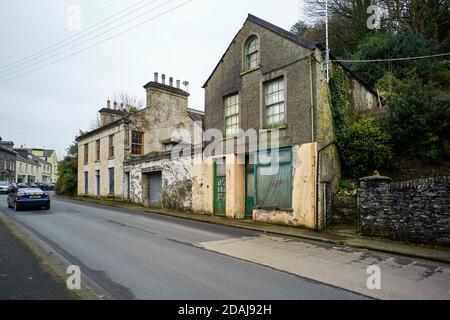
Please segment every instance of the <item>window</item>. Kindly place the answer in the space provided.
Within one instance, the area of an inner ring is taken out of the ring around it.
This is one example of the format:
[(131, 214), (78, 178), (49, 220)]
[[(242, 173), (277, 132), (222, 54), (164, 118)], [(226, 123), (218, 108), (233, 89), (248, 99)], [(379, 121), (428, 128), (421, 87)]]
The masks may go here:
[(132, 139), (131, 154), (134, 155), (143, 155), (143, 133), (133, 131), (132, 134)]
[(262, 208), (271, 208), (290, 209), (292, 206), (292, 160), (291, 149), (281, 149), (277, 152), (271, 151), (258, 152), (257, 156), (255, 169), (256, 177), (256, 206)]
[(88, 172), (84, 172), (84, 190), (85, 188), (84, 192), (87, 196), (88, 192)]
[(84, 163), (87, 164), (89, 163), (89, 146), (90, 145), (86, 144), (84, 146)]
[(96, 143), (96, 161), (100, 161), (100, 140), (97, 140)]
[(254, 69), (258, 67), (259, 67), (259, 40), (257, 36), (251, 36), (247, 41), (245, 47), (245, 58), (244, 56), (245, 61), (244, 70), (246, 71)]
[(115, 171), (114, 168), (109, 168), (109, 193), (110, 195), (114, 195), (115, 191), (114, 186), (114, 175)]
[(234, 95), (225, 98), (224, 102), (225, 108), (225, 136), (228, 137), (236, 135), (239, 133), (239, 95)]
[(109, 138), (109, 158), (113, 158), (114, 156), (114, 135), (110, 135)]
[(265, 105), (264, 116), (264, 128), (274, 128), (279, 127), (285, 124), (285, 86), (284, 77), (276, 80), (269, 82), (264, 85), (264, 101)]

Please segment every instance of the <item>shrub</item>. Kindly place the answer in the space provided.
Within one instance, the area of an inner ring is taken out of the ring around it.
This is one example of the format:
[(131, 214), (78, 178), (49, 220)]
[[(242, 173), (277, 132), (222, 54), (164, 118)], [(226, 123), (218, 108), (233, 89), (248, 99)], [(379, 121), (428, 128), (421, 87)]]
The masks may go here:
[(365, 175), (371, 174), (374, 170), (378, 170), (385, 167), (391, 159), (392, 155), (390, 140), (390, 135), (383, 128), (375, 118), (368, 117), (360, 120), (352, 124), (349, 129), (347, 135), (341, 143), (342, 147), (340, 151), (346, 170), (357, 177), (361, 177)]

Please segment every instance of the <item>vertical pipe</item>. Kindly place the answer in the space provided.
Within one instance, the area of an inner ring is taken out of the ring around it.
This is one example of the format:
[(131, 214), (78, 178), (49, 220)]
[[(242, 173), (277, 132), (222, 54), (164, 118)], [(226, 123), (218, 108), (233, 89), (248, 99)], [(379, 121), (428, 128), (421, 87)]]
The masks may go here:
[(326, 0), (326, 59), (326, 80), (328, 84), (330, 80), (330, 70), (329, 61), (330, 57), (329, 52), (329, 15), (328, 4), (328, 0)]

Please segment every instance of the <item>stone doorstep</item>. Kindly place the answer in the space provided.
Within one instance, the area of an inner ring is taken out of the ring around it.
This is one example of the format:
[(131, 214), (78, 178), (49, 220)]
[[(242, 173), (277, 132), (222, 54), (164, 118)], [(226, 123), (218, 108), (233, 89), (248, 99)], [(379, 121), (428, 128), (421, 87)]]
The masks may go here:
[(332, 244), (348, 246), (360, 249), (366, 249), (390, 254), (401, 255), (413, 258), (425, 259), (450, 264), (450, 249), (443, 247), (422, 246), (387, 240), (377, 240), (355, 235), (329, 231), (317, 232), (308, 229), (255, 222), (251, 220), (235, 220), (223, 217), (205, 215), (161, 209), (152, 209), (127, 202), (100, 200), (85, 198), (79, 198), (56, 196), (60, 198), (114, 207), (123, 208), (139, 212), (156, 214), (189, 220), (214, 224), (278, 235), (323, 242)]

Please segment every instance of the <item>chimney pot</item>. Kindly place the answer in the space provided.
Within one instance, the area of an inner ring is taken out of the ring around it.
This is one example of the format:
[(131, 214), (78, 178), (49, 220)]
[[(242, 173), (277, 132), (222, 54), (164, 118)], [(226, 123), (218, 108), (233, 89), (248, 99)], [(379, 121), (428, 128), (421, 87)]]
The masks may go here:
[(123, 110), (124, 110), (124, 105), (122, 102), (120, 105), (120, 109)]
[(169, 85), (173, 87), (173, 77), (170, 77), (169, 80)]
[(117, 107), (118, 105), (116, 101), (114, 101), (114, 110), (117, 110)]
[(181, 83), (181, 81), (180, 80), (176, 80), (176, 86), (179, 90), (180, 89)]
[(158, 83), (159, 81), (159, 74), (160, 73), (156, 72), (154, 74), (154, 82)]
[(162, 76), (162, 84), (165, 85), (166, 77), (166, 76), (164, 73)]
[(110, 109), (111, 107), (111, 102), (108, 98), (107, 103), (107, 108)]

